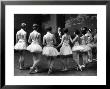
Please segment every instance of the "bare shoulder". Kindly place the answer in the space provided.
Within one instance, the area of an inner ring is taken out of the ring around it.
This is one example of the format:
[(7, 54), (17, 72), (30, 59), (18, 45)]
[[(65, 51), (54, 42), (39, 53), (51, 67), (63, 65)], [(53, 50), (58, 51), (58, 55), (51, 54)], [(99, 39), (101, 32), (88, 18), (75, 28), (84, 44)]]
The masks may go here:
[(44, 34), (43, 39), (45, 36)]
[(67, 37), (64, 35), (62, 35), (62, 38)]

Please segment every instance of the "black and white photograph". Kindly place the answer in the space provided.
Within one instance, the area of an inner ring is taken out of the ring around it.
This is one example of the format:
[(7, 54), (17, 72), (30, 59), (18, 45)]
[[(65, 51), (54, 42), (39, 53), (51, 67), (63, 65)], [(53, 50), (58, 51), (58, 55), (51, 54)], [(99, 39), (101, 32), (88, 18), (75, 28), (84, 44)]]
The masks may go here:
[(14, 76), (97, 76), (97, 60), (98, 62), (97, 55), (97, 14), (14, 14)]
[(106, 5), (69, 5), (65, 3), (64, 5), (57, 2), (57, 3), (53, 5), (49, 4), (50, 5), (44, 3), (35, 5), (6, 5), (5, 10), (5, 77), (6, 85), (98, 85), (96, 84), (103, 85), (106, 83)]

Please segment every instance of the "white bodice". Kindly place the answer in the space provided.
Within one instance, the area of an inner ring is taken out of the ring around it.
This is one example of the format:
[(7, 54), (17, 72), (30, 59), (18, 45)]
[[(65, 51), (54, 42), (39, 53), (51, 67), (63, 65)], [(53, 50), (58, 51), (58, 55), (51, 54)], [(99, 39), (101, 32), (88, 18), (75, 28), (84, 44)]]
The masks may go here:
[(86, 45), (86, 38), (84, 34), (81, 38), (80, 36), (81, 40), (81, 43), (82, 45)]
[(48, 31), (46, 35), (44, 35), (44, 38), (46, 41), (47, 46), (53, 46), (54, 35), (49, 32)]
[(63, 45), (69, 45), (70, 37), (69, 35), (64, 35), (62, 36), (63, 40)]
[(26, 36), (26, 32), (22, 29), (18, 31), (16, 35), (17, 35), (18, 41), (25, 41), (26, 39), (25, 40)]
[(38, 41), (40, 34), (39, 32), (38, 34), (38, 32), (34, 30), (34, 31), (30, 33), (30, 40), (32, 40), (32, 42), (38, 42)]

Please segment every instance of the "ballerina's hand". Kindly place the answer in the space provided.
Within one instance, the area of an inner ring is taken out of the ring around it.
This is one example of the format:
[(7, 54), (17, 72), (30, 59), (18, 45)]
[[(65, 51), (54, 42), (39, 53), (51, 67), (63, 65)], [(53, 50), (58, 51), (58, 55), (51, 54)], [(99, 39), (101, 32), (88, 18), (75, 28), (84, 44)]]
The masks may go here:
[(56, 46), (56, 48), (59, 48), (59, 46)]
[(54, 46), (54, 48), (57, 48), (57, 46)]

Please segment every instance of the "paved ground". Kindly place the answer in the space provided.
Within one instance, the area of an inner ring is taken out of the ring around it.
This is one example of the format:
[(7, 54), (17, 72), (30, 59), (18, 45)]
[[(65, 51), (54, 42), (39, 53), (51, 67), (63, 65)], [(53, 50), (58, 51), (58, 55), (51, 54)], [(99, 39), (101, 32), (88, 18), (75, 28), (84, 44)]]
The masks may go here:
[[(33, 74), (29, 74), (29, 69), (25, 70), (19, 70), (18, 60), (19, 58), (19, 54), (17, 53), (15, 53), (14, 60), (14, 75), (17, 76), (97, 76), (97, 62), (95, 61), (91, 63), (87, 64), (86, 68), (82, 70), (84, 71), (80, 72), (82, 71), (78, 71), (74, 68), (76, 67), (76, 63), (72, 60), (72, 57), (67, 58), (69, 59), (68, 66), (68, 68), (69, 70), (65, 72), (59, 71), (63, 68), (61, 60), (63, 59), (57, 58), (54, 65), (54, 70), (53, 74), (49, 75), (47, 74), (48, 70), (48, 64), (46, 58), (47, 57), (42, 56), (41, 60), (39, 64), (40, 73)], [(25, 66), (28, 67), (32, 66), (32, 55), (30, 53), (26, 52), (25, 55)]]

